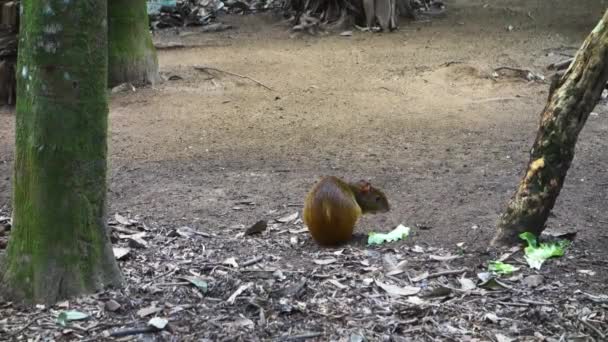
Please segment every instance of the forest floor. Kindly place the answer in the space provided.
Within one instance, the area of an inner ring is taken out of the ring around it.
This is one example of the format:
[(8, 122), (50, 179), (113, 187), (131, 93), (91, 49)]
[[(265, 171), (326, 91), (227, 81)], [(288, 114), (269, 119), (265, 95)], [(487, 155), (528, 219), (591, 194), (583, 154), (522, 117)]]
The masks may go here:
[[(606, 340), (608, 329), (606, 285), (608, 276), (608, 107), (604, 101), (596, 107), (579, 139), (575, 159), (547, 229), (555, 234), (577, 232), (565, 257), (548, 261), (539, 272), (528, 269), (519, 251), (508, 260), (522, 268), (491, 289), (476, 279), (497, 256), (485, 251), (499, 216), (522, 174), (549, 88), (548, 81), (529, 81), (513, 74), (493, 73), (500, 67), (522, 68), (549, 77), (548, 65), (573, 55), (606, 8), (603, 1), (506, 1), (447, 0), (447, 17), (425, 21), (403, 21), (398, 32), (373, 34), (354, 30), (351, 37), (340, 36), (340, 31), (321, 36), (294, 35), (272, 15), (230, 16), (219, 19), (236, 27), (218, 34), (168, 30), (155, 35), (157, 45), (182, 44), (183, 48), (159, 49), (161, 73), (171, 79), (152, 86), (110, 95), (110, 166), (108, 203), (115, 247), (131, 247), (129, 255), (120, 261), (127, 287), (28, 311), (0, 301), (0, 338), (54, 337), (55, 339), (98, 340), (112, 332), (144, 325), (153, 316), (168, 318), (170, 329), (157, 334), (137, 335), (139, 340), (270, 340), (411, 341), (525, 341)], [(356, 232), (387, 231), (402, 223), (413, 230), (405, 241), (369, 248), (363, 238), (337, 249), (320, 248), (312, 242), (300, 219), (276, 220), (301, 211), (305, 193), (321, 175), (338, 175), (350, 180), (367, 179), (386, 192), (392, 207), (389, 213), (362, 218)], [(0, 221), (9, 215), (14, 142), (14, 110), (0, 110)], [(89, 319), (58, 326), (54, 315), (67, 308), (90, 313)], [(243, 236), (243, 230), (260, 220), (268, 220), (269, 228), (259, 236)], [(224, 72), (195, 70), (193, 66), (207, 66), (253, 78), (269, 88)], [(130, 231), (144, 232), (147, 246), (140, 246), (126, 237)], [(191, 284), (204, 279), (206, 291)], [(400, 292), (385, 284), (400, 285)]]

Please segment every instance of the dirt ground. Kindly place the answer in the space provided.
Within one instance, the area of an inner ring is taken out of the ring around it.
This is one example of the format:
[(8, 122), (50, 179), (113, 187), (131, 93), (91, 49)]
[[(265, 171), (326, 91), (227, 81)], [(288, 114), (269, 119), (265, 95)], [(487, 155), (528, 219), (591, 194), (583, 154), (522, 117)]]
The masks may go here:
[[(231, 235), (261, 219), (270, 220), (301, 210), (305, 193), (321, 175), (337, 175), (351, 180), (368, 179), (386, 192), (392, 205), (390, 213), (361, 219), (356, 232), (387, 231), (401, 223), (414, 228), (408, 244), (451, 250), (461, 241), (471, 248), (485, 247), (494, 232), (495, 223), (521, 176), (547, 95), (548, 83), (507, 76), (492, 78), (493, 69), (504, 66), (527, 69), (548, 77), (547, 65), (573, 54), (606, 8), (606, 1), (541, 1), (507, 0), (493, 2), (451, 0), (445, 18), (418, 22), (402, 21), (399, 32), (372, 34), (355, 30), (350, 38), (333, 33), (323, 37), (294, 36), (271, 15), (220, 17), (237, 28), (220, 33), (186, 34), (169, 30), (154, 37), (158, 44), (178, 43), (194, 47), (159, 50), (160, 70), (165, 77), (178, 75), (182, 78), (111, 96), (109, 213), (120, 212), (165, 229), (188, 226), (213, 234)], [(595, 276), (582, 281), (588, 289), (605, 293), (608, 211), (608, 107), (602, 102), (594, 111), (580, 137), (573, 165), (548, 227), (555, 231), (578, 231), (574, 246), (577, 252), (597, 261), (583, 267), (594, 269)], [(9, 108), (0, 111), (0, 207), (9, 210), (15, 114)], [(305, 263), (300, 252), (328, 253), (312, 244), (307, 234), (300, 234), (303, 244), (281, 256), (296, 265)], [(208, 73), (194, 70), (192, 66), (208, 66), (250, 77), (273, 89), (267, 89), (249, 80), (214, 71)], [(250, 251), (247, 240), (233, 240), (240, 245), (224, 247), (237, 253), (263, 253)], [(354, 241), (351, 247), (363, 251), (363, 243)]]

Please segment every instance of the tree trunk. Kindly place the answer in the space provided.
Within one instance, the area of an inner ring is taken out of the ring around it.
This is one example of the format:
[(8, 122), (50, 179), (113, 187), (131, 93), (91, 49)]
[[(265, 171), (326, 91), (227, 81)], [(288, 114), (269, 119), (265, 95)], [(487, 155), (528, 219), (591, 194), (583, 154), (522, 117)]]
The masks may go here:
[(149, 21), (146, 4), (146, 0), (108, 0), (108, 17), (109, 25), (108, 29), (109, 41), (109, 65), (108, 80), (110, 88), (122, 83), (145, 84), (158, 82), (160, 79), (158, 71), (158, 60), (149, 29)]
[(541, 115), (539, 130), (531, 151), (527, 170), (507, 208), (498, 221), (498, 230), (491, 245), (509, 245), (517, 243), (519, 233), (527, 231), (538, 236), (543, 231), (547, 219), (557, 199), (574, 156), (575, 146), (578, 136), (590, 113), (596, 105), (608, 80), (608, 10), (596, 27), (586, 39), (569, 68), (563, 76), (555, 78), (550, 91), (548, 102)]
[(13, 228), (0, 276), (0, 290), (5, 298), (16, 301), (53, 303), (71, 296), (94, 291), (108, 285), (120, 285), (121, 275), (114, 258), (105, 221), (107, 142), (107, 4), (105, 0), (81, 1), (47, 0), (47, 1), (22, 1), (23, 10), (17, 71), (16, 143), (13, 196)]

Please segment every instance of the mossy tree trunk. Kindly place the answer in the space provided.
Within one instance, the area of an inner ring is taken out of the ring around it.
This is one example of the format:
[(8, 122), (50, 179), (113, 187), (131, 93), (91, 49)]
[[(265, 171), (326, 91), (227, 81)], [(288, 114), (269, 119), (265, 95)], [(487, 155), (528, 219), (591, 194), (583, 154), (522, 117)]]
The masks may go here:
[(493, 245), (510, 245), (519, 242), (518, 234), (526, 231), (539, 235), (544, 229), (546, 221), (557, 199), (574, 156), (575, 146), (579, 135), (590, 113), (596, 105), (608, 80), (608, 10), (596, 27), (586, 39), (569, 68), (563, 76), (555, 78), (550, 91), (547, 104), (542, 113), (538, 132), (531, 151), (527, 170), (514, 195), (498, 222), (498, 231), (492, 242)]
[(147, 12), (146, 0), (108, 0), (108, 15), (109, 25), (108, 29), (109, 41), (109, 67), (108, 80), (110, 88), (122, 83), (144, 84), (159, 82), (158, 63), (156, 52), (149, 29), (149, 20)]
[(13, 195), (13, 228), (0, 274), (0, 291), (3, 297), (16, 301), (52, 303), (77, 294), (91, 292), (106, 286), (121, 284), (121, 276), (113, 254), (105, 221), (107, 153), (107, 4), (105, 0), (83, 1), (47, 0), (43, 1), (22, 1), (23, 13), (20, 31), (21, 38), (17, 69), (16, 144)]

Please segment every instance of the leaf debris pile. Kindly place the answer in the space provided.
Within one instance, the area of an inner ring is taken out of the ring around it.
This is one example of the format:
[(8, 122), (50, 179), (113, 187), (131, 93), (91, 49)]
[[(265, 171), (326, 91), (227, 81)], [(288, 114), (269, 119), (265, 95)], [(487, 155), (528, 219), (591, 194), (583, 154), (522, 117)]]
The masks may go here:
[[(126, 253), (117, 255), (125, 280), (125, 289), (105, 291), (48, 306), (39, 305), (32, 309), (24, 309), (8, 302), (0, 302), (0, 336), (23, 340), (30, 338), (96, 341), (102, 338), (149, 334), (162, 338), (256, 341), (261, 340), (363, 340), (422, 341), (447, 340), (471, 341), (488, 340), (496, 341), (531, 340), (557, 341), (575, 339), (604, 340), (608, 332), (608, 296), (593, 291), (604, 287), (592, 272), (605, 272), (605, 263), (591, 263), (592, 269), (574, 271), (570, 268), (587, 257), (574, 244), (568, 252), (569, 259), (553, 259), (539, 271), (527, 268), (520, 249), (502, 257), (522, 269), (506, 277), (487, 272), (490, 256), (461, 246), (453, 250), (415, 245), (409, 240), (370, 247), (363, 244), (353, 244), (339, 248), (319, 248), (311, 240), (297, 215), (285, 213), (269, 221), (265, 230), (245, 235), (245, 224), (221, 230), (190, 227), (161, 227), (154, 223), (145, 223), (140, 217), (116, 214), (109, 220), (113, 247)], [(0, 219), (10, 216), (0, 211)]]

